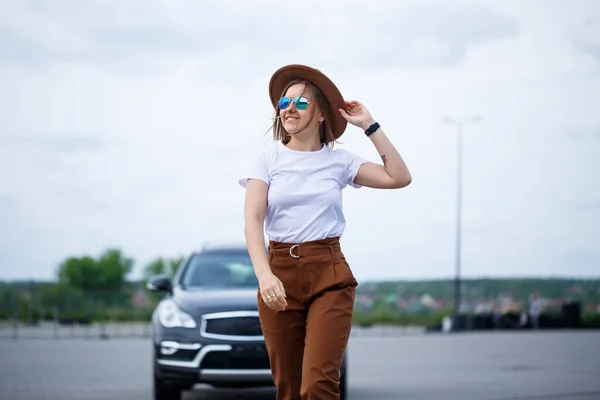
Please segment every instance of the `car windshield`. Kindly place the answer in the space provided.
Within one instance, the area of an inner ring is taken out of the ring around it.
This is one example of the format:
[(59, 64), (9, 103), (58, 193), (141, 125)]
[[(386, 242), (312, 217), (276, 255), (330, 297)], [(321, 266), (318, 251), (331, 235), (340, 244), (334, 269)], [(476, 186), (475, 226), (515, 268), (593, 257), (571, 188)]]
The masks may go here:
[(258, 282), (248, 253), (246, 249), (241, 250), (235, 249), (225, 249), (225, 250), (201, 252), (193, 256), (184, 271), (181, 281), (184, 287), (195, 288), (199, 287), (206, 288), (232, 289), (239, 288), (254, 288), (258, 287)]

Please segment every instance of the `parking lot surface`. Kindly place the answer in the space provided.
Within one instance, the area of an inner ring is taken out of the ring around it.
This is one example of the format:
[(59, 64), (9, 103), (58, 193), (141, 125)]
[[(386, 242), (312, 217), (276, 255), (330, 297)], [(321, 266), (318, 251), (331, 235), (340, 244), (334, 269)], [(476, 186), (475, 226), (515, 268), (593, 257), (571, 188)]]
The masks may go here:
[[(515, 400), (558, 399), (583, 400), (600, 399), (600, 332), (499, 332), (485, 333), (382, 336), (364, 334), (352, 336), (349, 347), (349, 400), (388, 400), (396, 399), (427, 400)], [(66, 399), (106, 400), (152, 399), (150, 339), (136, 338), (123, 338), (106, 340), (78, 338), (29, 338), (15, 340), (6, 335), (0, 339), (0, 399), (23, 400)], [(186, 393), (185, 400), (214, 399), (234, 400), (275, 399), (274, 390), (228, 391), (197, 387), (195, 391)]]

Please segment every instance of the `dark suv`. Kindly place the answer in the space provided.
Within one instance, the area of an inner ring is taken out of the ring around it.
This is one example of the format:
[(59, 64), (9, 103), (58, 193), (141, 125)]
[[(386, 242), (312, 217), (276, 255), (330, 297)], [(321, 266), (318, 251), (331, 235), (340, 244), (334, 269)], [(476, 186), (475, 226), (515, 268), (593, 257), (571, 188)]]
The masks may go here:
[[(242, 245), (206, 247), (193, 253), (182, 262), (172, 280), (166, 275), (152, 276), (147, 284), (148, 290), (167, 293), (154, 310), (152, 317), (154, 400), (181, 400), (182, 391), (192, 389), (195, 384), (202, 383), (218, 387), (240, 387), (273, 386), (268, 356), (258, 316), (257, 293), (258, 284), (246, 246)], [(345, 359), (341, 371), (340, 391), (342, 400), (346, 398), (346, 364)]]

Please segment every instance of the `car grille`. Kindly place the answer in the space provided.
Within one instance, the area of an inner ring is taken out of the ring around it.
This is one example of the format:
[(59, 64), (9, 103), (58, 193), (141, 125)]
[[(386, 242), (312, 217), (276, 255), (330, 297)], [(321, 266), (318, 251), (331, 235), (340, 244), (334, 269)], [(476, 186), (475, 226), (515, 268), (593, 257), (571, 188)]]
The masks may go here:
[(262, 332), (259, 319), (255, 317), (246, 317), (242, 318), (237, 318), (215, 319), (207, 321), (206, 330), (207, 333), (236, 336), (258, 336), (262, 335)]
[(201, 369), (240, 369), (244, 370), (251, 369), (270, 369), (270, 364), (268, 354), (264, 345), (256, 345), (254, 346), (234, 346), (230, 352), (219, 351), (209, 352), (204, 358), (201, 364)]
[(227, 340), (263, 340), (263, 335), (257, 311), (239, 311), (237, 312), (227, 312), (210, 314), (206, 314), (202, 317), (201, 330), (201, 336)]

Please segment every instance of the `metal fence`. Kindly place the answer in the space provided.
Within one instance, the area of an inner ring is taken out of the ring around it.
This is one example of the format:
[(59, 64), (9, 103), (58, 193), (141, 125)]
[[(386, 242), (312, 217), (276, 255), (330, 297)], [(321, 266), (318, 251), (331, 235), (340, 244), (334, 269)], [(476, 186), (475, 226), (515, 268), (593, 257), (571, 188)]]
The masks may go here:
[[(87, 324), (82, 325), (78, 324), (65, 325), (58, 322), (43, 322), (35, 325), (25, 324), (20, 322), (10, 323), (3, 320), (0, 324), (0, 340), (76, 340), (89, 340), (128, 339), (135, 338), (149, 338), (151, 330), (150, 322), (106, 322)], [(380, 326), (366, 327), (354, 326), (351, 335), (353, 337), (392, 337), (424, 334), (426, 329), (416, 326)]]
[(56, 340), (65, 339), (104, 339), (127, 338), (146, 338), (150, 337), (150, 324), (142, 322), (130, 322), (126, 323), (114, 322), (102, 322), (86, 324), (63, 324), (59, 322), (52, 322), (46, 321), (35, 324), (28, 324), (17, 321), (12, 322), (2, 321), (0, 324), (0, 340), (12, 339), (12, 340), (35, 339), (52, 339)]
[(150, 334), (150, 321), (153, 310), (163, 295), (150, 292), (138, 285), (130, 285), (120, 290), (106, 291), (84, 291), (69, 287), (52, 284), (31, 284), (18, 285), (0, 285), (0, 338), (55, 338), (89, 338), (146, 337)]
[[(3, 285), (0, 281), (0, 340), (41, 339), (104, 339), (127, 338), (149, 338), (151, 331), (150, 322), (153, 310), (164, 295), (150, 292), (140, 285), (132, 285), (117, 291), (84, 291), (54, 284), (26, 284), (18, 286)], [(352, 336), (391, 336), (417, 334), (422, 333), (423, 328), (410, 326), (400, 327), (367, 327), (357, 326), (353, 329)]]

